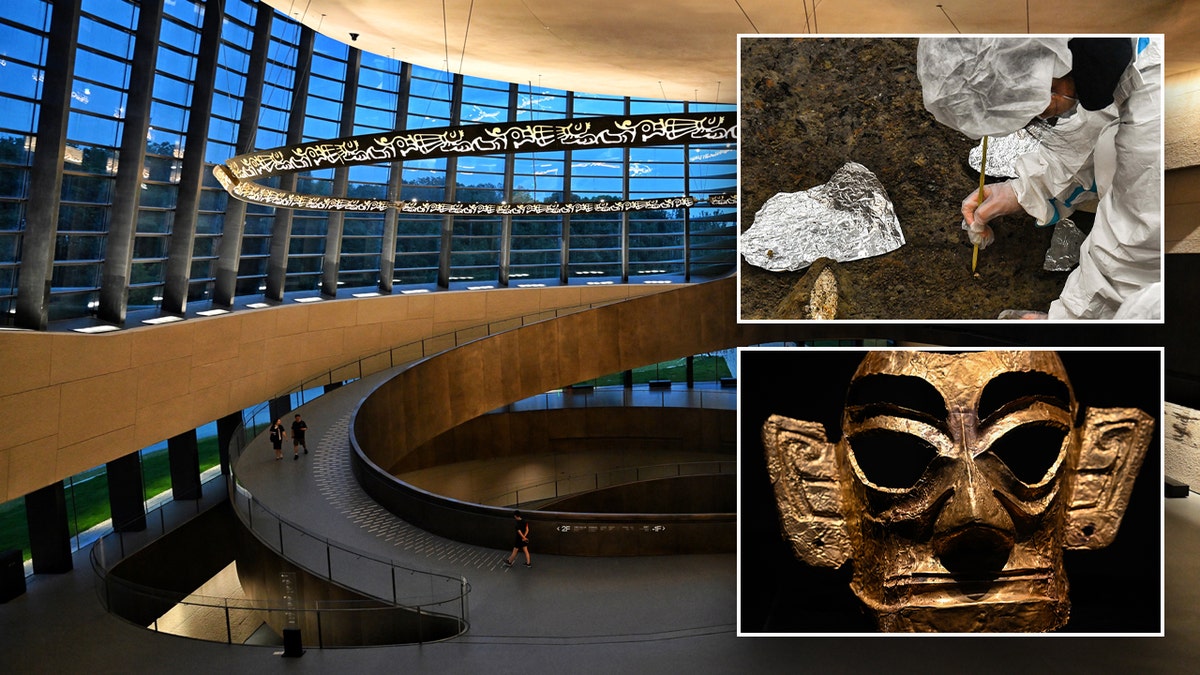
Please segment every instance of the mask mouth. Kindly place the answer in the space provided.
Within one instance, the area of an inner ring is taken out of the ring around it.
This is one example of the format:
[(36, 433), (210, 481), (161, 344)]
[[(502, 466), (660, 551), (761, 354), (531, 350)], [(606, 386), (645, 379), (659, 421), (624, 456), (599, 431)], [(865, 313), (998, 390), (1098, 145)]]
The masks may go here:
[[(1031, 597), (1029, 591), (1055, 579), (1051, 569), (1027, 568), (1003, 571), (988, 577), (965, 577), (948, 573), (918, 573), (888, 580), (885, 585), (895, 590), (902, 589), (915, 597), (932, 595), (951, 603), (956, 601), (969, 604), (992, 598), (999, 602), (1023, 601)], [(1012, 597), (1013, 592), (1021, 594), (1019, 598)]]

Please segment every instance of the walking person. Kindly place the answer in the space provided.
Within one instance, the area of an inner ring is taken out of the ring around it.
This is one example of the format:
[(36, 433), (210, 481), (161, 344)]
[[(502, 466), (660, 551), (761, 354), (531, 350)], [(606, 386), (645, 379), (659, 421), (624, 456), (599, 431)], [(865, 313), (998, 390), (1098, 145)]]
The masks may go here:
[(515, 561), (519, 551), (523, 551), (525, 558), (525, 567), (532, 567), (530, 553), (528, 549), (529, 541), (529, 523), (522, 518), (522, 513), (518, 510), (513, 512), (515, 523), (515, 529), (514, 546), (510, 555), (504, 562), (506, 567), (511, 567)]
[(304, 454), (308, 454), (305, 438), (305, 433), (307, 429), (307, 425), (302, 419), (300, 414), (295, 414), (294, 420), (291, 426), (293, 441), (294, 459), (299, 459), (299, 448), (303, 448)]
[(280, 461), (283, 457), (282, 448), (283, 441), (286, 437), (286, 431), (282, 423), (281, 418), (277, 418), (270, 427), (269, 432), (269, 437), (275, 452), (275, 459)]

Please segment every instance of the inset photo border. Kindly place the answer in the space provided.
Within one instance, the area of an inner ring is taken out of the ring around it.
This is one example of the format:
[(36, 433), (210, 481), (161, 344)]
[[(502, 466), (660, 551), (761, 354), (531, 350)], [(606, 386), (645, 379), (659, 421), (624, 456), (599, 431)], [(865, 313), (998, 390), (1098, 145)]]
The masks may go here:
[[(1080, 103), (1051, 125), (1037, 121), (1005, 137), (989, 137), (989, 153), (982, 181), (987, 195), (1022, 172), (1019, 211), (989, 220), (994, 240), (976, 249), (964, 228), (964, 204), (981, 186), (982, 139), (938, 120), (927, 105), (918, 67), (919, 42), (938, 39), (1044, 40), (1083, 53), (1071, 36), (867, 36), (739, 35), (738, 298), (739, 322), (848, 321), (948, 321), (1001, 322), (1016, 317), (1065, 322), (1163, 323), (1162, 283), (1164, 240), (1162, 36), (1084, 36), (1080, 39), (1109, 41), (1092, 48), (1105, 53), (1109, 46), (1133, 45), (1134, 59), (1122, 72), (1102, 74), (1116, 101), (1093, 112)], [(1082, 78), (1104, 68), (1078, 55), (1068, 76)], [(1132, 261), (1095, 275), (1092, 262)], [(1121, 128), (1123, 159), (1117, 163), (1113, 136)], [(1113, 177), (1117, 167), (1144, 167), (1132, 174)], [(1047, 76), (1046, 99), (1057, 84)], [(1120, 201), (1116, 211), (1103, 198)]]
[[(846, 406), (859, 410), (854, 425), (891, 415), (896, 424), (936, 431), (938, 456), (918, 468), (913, 498), (928, 507), (922, 530), (904, 534), (919, 546), (936, 545), (932, 525), (957, 496), (945, 486), (958, 484), (944, 473), (967, 469), (955, 438), (977, 438), (970, 466), (1003, 483), (978, 482), (994, 505), (1023, 490), (995, 461), (1008, 459), (997, 447), (1005, 426), (1026, 429), (1048, 413), (1055, 389), (1029, 385), (992, 387), (1001, 396), (985, 396), (988, 382), (961, 382), (971, 368), (909, 366), (912, 355), (953, 356), (958, 362), (981, 355), (1004, 360), (996, 372), (1026, 370), (1024, 352), (1049, 352), (1060, 360), (1079, 408), (1072, 434), (1086, 428), (1086, 410), (1123, 414), (1134, 408), (1152, 419), (1153, 429), (1138, 424), (1148, 443), (1115, 536), (1108, 545), (1089, 549), (1063, 546), (1062, 559), (1069, 600), (1069, 620), (1052, 632), (999, 629), (988, 635), (1096, 635), (1160, 637), (1164, 634), (1164, 504), (1163, 451), (1164, 349), (1158, 348), (967, 350), (888, 348), (784, 348), (739, 349), (739, 446), (737, 634), (741, 637), (969, 635), (984, 630), (953, 620), (943, 632), (882, 631), (882, 623), (852, 589), (856, 565), (875, 566), (874, 577), (889, 564), (862, 552), (897, 549), (864, 544), (864, 520), (877, 517), (879, 491), (865, 490), (855, 471), (871, 477), (842, 440)], [(847, 399), (850, 383), (870, 352), (904, 365), (874, 372), (876, 381), (897, 370), (926, 394), (935, 389), (945, 395), (892, 401), (890, 391), (872, 404), (880, 390), (856, 384), (853, 402)], [(768, 466), (768, 419), (777, 430), (781, 419), (803, 431), (809, 442), (798, 442), (777, 457), (774, 480)], [(944, 597), (999, 598), (1024, 586), (992, 583), (971, 575), (961, 588), (942, 583)], [(980, 433), (950, 431), (948, 419), (965, 410), (942, 400), (952, 395), (986, 415)], [(784, 505), (776, 484), (793, 493), (801, 489), (816, 513), (796, 519), (795, 501)], [(1030, 559), (1018, 544), (994, 578), (1016, 575)], [(921, 568), (930, 581), (961, 580), (935, 565), (954, 566), (936, 555)], [(1043, 481), (1073, 481), (1077, 471), (1064, 460)], [(1090, 471), (1105, 463), (1094, 459), (1109, 452), (1111, 435), (1092, 447)], [(807, 563), (796, 550), (815, 541), (820, 565)], [(905, 449), (895, 434), (881, 449), (886, 460)], [(1078, 507), (1085, 491), (1062, 484), (1056, 500), (1074, 496)], [(1015, 526), (1017, 542), (1031, 542), (1028, 522)], [(1036, 491), (1025, 491), (1021, 499), (1034, 499)], [(843, 555), (822, 555), (843, 546)], [(1064, 527), (1061, 522), (1037, 527)]]

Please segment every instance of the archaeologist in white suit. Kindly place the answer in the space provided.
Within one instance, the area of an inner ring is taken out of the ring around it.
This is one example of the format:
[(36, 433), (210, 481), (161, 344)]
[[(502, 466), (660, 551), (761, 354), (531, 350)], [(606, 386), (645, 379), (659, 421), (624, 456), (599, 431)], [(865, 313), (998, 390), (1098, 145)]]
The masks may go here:
[[(982, 204), (975, 189), (963, 202), (962, 212), (971, 242), (984, 249), (994, 238), (989, 223), (997, 217), (1024, 212), (1034, 217), (1040, 226), (1049, 226), (1070, 215), (1079, 205), (1094, 201), (1095, 222), (1081, 247), (1078, 267), (1071, 272), (1060, 295), (1045, 314), (1035, 313), (1033, 318), (1162, 320), (1161, 98), (1162, 94), (1162, 44), (1157, 38), (1118, 37), (964, 37), (922, 38), (918, 44), (917, 67), (926, 109), (939, 121), (975, 139), (1012, 134), (1021, 128), (1042, 126), (1041, 147), (1018, 158), (1015, 179), (984, 186)], [(1112, 144), (1111, 159), (1097, 168), (1097, 148), (1101, 138)]]

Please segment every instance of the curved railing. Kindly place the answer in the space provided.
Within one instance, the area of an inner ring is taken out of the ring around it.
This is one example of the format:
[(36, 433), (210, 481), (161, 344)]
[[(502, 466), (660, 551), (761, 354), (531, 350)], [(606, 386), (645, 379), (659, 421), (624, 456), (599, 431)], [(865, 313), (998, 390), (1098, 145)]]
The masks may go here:
[[(467, 597), (471, 588), (465, 577), (453, 577), (404, 566), (336, 542), (290, 522), (255, 498), (247, 488), (237, 482), (233, 468), (247, 444), (244, 433), (235, 433), (230, 444), (230, 500), (239, 519), (262, 544), (301, 569), (330, 582), (414, 613), (418, 617), (429, 617), (441, 623), (450, 618), (458, 623), (457, 635), (466, 631), (469, 624)], [(302, 608), (313, 613), (317, 609)]]
[(628, 467), (601, 472), (577, 474), (508, 491), (477, 500), (481, 505), (518, 508), (531, 504), (587, 492), (652, 480), (705, 475), (729, 475), (737, 473), (737, 460), (724, 461), (705, 461), (662, 464), (638, 467)]

